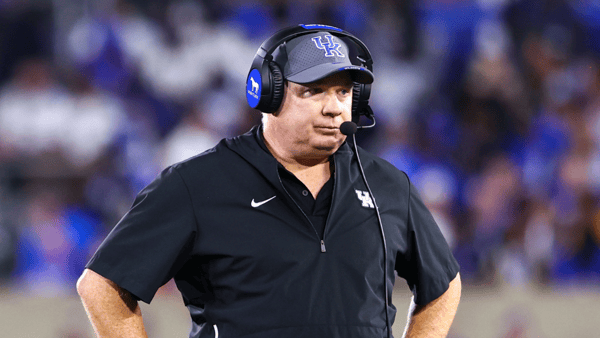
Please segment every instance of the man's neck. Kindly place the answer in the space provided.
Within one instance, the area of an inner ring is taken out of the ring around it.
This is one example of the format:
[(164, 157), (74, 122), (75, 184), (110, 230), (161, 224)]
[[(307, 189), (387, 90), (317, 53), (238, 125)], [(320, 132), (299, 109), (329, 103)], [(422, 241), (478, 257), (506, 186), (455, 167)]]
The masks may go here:
[(326, 165), (329, 161), (329, 155), (311, 156), (307, 152), (295, 151), (291, 149), (297, 148), (292, 145), (285, 144), (285, 140), (282, 141), (282, 138), (273, 137), (267, 132), (263, 132), (262, 137), (265, 144), (272, 156), (288, 170), (293, 173), (297, 171), (302, 171), (312, 167)]
[(322, 186), (331, 178), (331, 169), (329, 156), (319, 157), (309, 157), (295, 156), (284, 146), (270, 140), (268, 136), (263, 134), (263, 139), (268, 149), (275, 159), (302, 182), (310, 191), (315, 199)]

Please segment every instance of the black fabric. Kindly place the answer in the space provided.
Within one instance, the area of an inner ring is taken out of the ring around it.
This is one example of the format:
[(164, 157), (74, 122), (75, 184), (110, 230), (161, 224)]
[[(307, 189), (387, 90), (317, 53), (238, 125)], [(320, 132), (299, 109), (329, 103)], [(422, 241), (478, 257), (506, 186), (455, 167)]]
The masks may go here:
[(139, 193), (129, 211), (112, 230), (88, 264), (88, 267), (126, 289), (139, 299), (149, 302), (158, 288), (165, 284), (184, 264), (194, 245), (196, 233), (196, 220), (186, 186), (176, 169), (170, 167), (165, 170), (148, 186)]
[[(112, 280), (145, 302), (150, 302), (158, 288), (173, 277), (192, 316), (193, 327), (189, 337), (200, 338), (214, 337), (213, 325), (217, 327), (221, 338), (245, 337), (348, 338), (383, 337), (386, 330), (384, 306), (383, 263), (388, 266), (387, 285), (391, 293), (395, 279), (394, 269), (406, 280), (418, 304), (426, 304), (441, 295), (458, 272), (458, 266), (437, 226), (405, 174), (379, 158), (359, 149), (364, 169), (378, 204), (387, 240), (388, 262), (383, 262), (383, 248), (376, 215), (362, 194), (366, 191), (353, 151), (345, 144), (334, 154), (335, 176), (329, 213), (322, 236), (318, 235), (292, 195), (287, 193), (281, 178), (277, 161), (260, 147), (258, 126), (245, 135), (221, 141), (215, 148), (188, 160), (169, 167), (137, 197), (133, 207), (116, 226), (99, 248), (87, 267)], [(388, 309), (392, 323), (397, 309), (391, 304)], [(322, 253), (321, 242), (328, 248)], [(256, 201), (268, 201), (256, 206)]]
[(283, 185), (310, 220), (315, 229), (322, 239), (327, 218), (330, 207), (333, 190), (334, 181), (333, 174), (331, 177), (323, 186), (315, 199), (304, 184), (290, 172), (281, 166), (280, 165), (279, 170)]

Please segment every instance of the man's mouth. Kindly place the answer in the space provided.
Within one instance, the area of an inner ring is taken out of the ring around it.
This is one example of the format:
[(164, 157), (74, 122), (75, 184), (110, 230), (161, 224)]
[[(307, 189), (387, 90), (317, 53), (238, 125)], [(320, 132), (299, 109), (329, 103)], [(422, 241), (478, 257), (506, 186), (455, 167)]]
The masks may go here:
[(316, 126), (315, 129), (316, 129), (323, 133), (330, 134), (334, 134), (338, 132), (339, 131), (339, 127), (331, 126)]

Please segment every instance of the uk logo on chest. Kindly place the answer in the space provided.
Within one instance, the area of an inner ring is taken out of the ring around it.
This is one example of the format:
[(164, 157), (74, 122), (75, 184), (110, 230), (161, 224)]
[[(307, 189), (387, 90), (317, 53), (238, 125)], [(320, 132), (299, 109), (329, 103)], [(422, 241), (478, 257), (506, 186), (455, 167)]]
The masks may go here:
[(372, 208), (373, 210), (374, 206), (373, 201), (370, 195), (367, 191), (355, 190), (356, 193), (359, 200), (362, 204), (362, 207), (368, 208)]

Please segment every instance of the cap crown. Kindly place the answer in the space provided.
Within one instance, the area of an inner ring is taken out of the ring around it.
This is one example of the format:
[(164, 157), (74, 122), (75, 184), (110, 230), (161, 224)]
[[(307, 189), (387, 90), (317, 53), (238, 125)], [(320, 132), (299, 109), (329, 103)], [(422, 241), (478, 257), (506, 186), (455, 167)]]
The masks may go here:
[(311, 34), (299, 37), (290, 41), (286, 45), (287, 57), (288, 59), (283, 69), (284, 76), (287, 78), (307, 69), (323, 64), (340, 64), (340, 67), (352, 64), (348, 59), (348, 48), (342, 40), (330, 34), (321, 34)]

